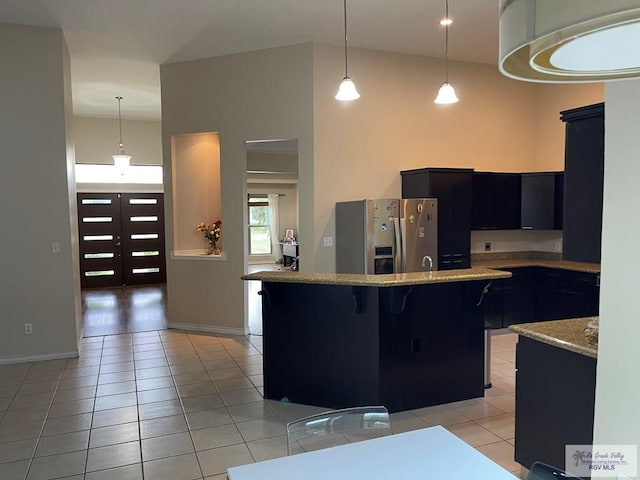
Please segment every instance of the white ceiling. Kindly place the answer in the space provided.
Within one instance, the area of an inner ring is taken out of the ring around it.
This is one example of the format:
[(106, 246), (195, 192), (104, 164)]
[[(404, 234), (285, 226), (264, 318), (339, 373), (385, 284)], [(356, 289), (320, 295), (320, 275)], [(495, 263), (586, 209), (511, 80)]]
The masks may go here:
[[(117, 116), (116, 95), (123, 96), (122, 113), (124, 118), (160, 120), (160, 95), (159, 64), (169, 63), (313, 41), (320, 43), (339, 45), (343, 44), (343, 2), (339, 0), (0, 0), (0, 22), (62, 28), (71, 56), (74, 114), (84, 116)], [(445, 0), (348, 0), (349, 46), (435, 57), (444, 57), (444, 32), (438, 21), (444, 14)], [(449, 7), (454, 23), (450, 28), (449, 54), (451, 59), (492, 64), (497, 64), (499, 0), (449, 0)]]

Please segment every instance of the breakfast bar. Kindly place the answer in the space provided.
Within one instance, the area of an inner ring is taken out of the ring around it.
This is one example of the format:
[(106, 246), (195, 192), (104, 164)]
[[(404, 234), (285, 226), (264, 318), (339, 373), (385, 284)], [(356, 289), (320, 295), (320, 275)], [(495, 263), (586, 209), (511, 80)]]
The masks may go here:
[(334, 408), (378, 404), (394, 412), (483, 396), (484, 387), (484, 332), (482, 304), (487, 285), (491, 280), (510, 277), (512, 273), (480, 268), (458, 270), (380, 275), (286, 272), (262, 272), (246, 275), (243, 280), (261, 280), (264, 358), (264, 398)]

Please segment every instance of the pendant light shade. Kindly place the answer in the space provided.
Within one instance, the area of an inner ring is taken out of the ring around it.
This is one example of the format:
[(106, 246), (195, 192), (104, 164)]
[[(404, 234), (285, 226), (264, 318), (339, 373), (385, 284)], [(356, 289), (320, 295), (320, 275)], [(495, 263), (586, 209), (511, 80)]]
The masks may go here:
[(448, 34), (449, 26), (452, 22), (449, 16), (449, 5), (448, 0), (445, 0), (445, 18), (439, 23), (445, 27), (445, 61), (446, 69), (445, 80), (442, 84), (434, 101), (437, 104), (448, 104), (457, 103), (459, 99), (456, 94), (453, 85), (449, 81), (448, 77), (449, 67), (448, 44), (449, 35)]
[(640, 41), (640, 3), (636, 0), (564, 0), (560, 2), (551, 2), (540, 0), (501, 0), (499, 31), (500, 45), (499, 69), (505, 76), (526, 81), (552, 83), (600, 82), (608, 80), (635, 78), (640, 77), (640, 54), (637, 47)]
[(440, 88), (437, 96), (433, 103), (440, 104), (447, 104), (458, 103), (459, 99), (456, 94), (454, 88), (450, 83), (445, 81)]
[(118, 152), (112, 156), (114, 163), (116, 167), (121, 173), (123, 175), (125, 170), (129, 167), (130, 163), (131, 155), (126, 154), (124, 148), (122, 137), (121, 107), (121, 101), (123, 97), (118, 96), (114, 98), (118, 101), (118, 109), (119, 131), (119, 141)]
[(347, 45), (348, 41), (347, 30), (347, 11), (346, 0), (343, 1), (344, 8), (344, 47), (345, 69), (345, 75), (341, 83), (340, 83), (338, 92), (334, 98), (341, 101), (350, 101), (358, 99), (360, 95), (357, 90), (355, 85), (348, 75), (348, 66)]
[(340, 84), (338, 92), (335, 97), (337, 100), (344, 101), (349, 101), (357, 99), (360, 97), (355, 85), (349, 77), (345, 77)]

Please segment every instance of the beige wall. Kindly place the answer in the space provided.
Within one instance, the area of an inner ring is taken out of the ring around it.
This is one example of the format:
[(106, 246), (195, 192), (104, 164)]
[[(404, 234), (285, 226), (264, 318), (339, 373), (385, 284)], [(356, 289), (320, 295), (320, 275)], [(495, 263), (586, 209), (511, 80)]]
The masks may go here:
[(536, 121), (535, 171), (555, 171), (564, 170), (564, 156), (565, 134), (564, 123), (559, 120), (559, 113), (565, 110), (592, 104), (604, 101), (604, 84), (596, 83), (592, 84), (540, 84), (536, 86), (536, 107), (534, 113)]
[[(213, 331), (246, 332), (246, 288), (240, 277), (246, 270), (247, 226), (246, 195), (246, 140), (297, 137), (300, 163), (299, 180), (301, 210), (313, 211), (313, 56), (311, 43), (294, 46), (161, 66), (163, 122), (163, 145), (165, 174), (167, 250), (173, 250), (173, 210), (170, 147), (171, 135), (216, 131), (220, 137), (221, 182), (223, 233), (226, 261), (205, 261), (168, 259), (169, 322), (173, 325), (188, 324), (192, 327)], [(301, 219), (301, 243), (313, 238), (313, 218)]]
[[(76, 157), (76, 163), (105, 164), (113, 164), (112, 155), (116, 153), (119, 141), (118, 119), (109, 119), (89, 117), (74, 117), (73, 122)], [(162, 151), (161, 122), (134, 120), (128, 120), (122, 119), (123, 141), (126, 153), (132, 155), (131, 165), (162, 165)], [(114, 99), (114, 109), (117, 104)]]
[[(0, 115), (0, 143), (2, 147), (2, 174), (0, 178), (0, 216), (3, 220), (3, 227), (0, 231), (0, 271), (4, 272), (0, 292), (0, 363), (14, 361), (73, 356), (77, 354), (77, 331), (79, 327), (79, 290), (76, 247), (75, 194), (73, 187), (73, 145), (67, 142), (71, 135), (67, 123), (70, 118), (69, 58), (61, 30), (0, 24), (0, 64), (4, 65), (0, 80), (0, 103), (5, 114)], [(24, 335), (24, 323), (33, 323), (33, 335)], [(60, 254), (52, 254), (52, 241), (60, 244)]]
[[(315, 201), (315, 271), (333, 271), (335, 248), (322, 246), (322, 236), (334, 236), (334, 205), (336, 201), (369, 198), (401, 197), (400, 170), (425, 167), (469, 167), (477, 170), (516, 172), (563, 168), (564, 142), (564, 125), (557, 119), (560, 109), (602, 101), (602, 87), (593, 85), (543, 86), (511, 80), (501, 75), (494, 66), (457, 62), (450, 62), (450, 80), (455, 86), (460, 102), (454, 105), (435, 105), (433, 101), (444, 76), (444, 64), (441, 60), (356, 49), (349, 50), (350, 73), (362, 96), (353, 103), (339, 103), (333, 98), (341, 77), (343, 49), (317, 44), (314, 49)], [(496, 251), (512, 249), (523, 242), (507, 233), (493, 232), (490, 237), (497, 243)], [(537, 238), (533, 233), (527, 249), (555, 249), (556, 237)], [(555, 159), (553, 164), (540, 159)]]
[(638, 294), (637, 251), (640, 240), (640, 217), (634, 210), (640, 202), (640, 196), (637, 181), (640, 176), (640, 162), (637, 157), (640, 150), (640, 122), (635, 120), (640, 109), (640, 80), (610, 82), (606, 87), (605, 132), (605, 165), (600, 312), (600, 330), (598, 354), (594, 443), (603, 444), (640, 444), (640, 415), (637, 410), (640, 403), (640, 383), (638, 375), (640, 356), (638, 341), (640, 334), (640, 304), (637, 299)]

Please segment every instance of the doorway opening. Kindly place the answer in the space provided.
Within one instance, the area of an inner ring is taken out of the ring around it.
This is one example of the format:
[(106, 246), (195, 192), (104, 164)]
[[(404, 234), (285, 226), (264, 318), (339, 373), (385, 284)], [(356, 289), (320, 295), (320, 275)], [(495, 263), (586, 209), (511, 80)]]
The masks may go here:
[[(298, 262), (298, 247), (295, 236), (298, 231), (298, 139), (246, 141), (247, 169), (247, 212), (246, 273), (264, 270), (276, 270), (290, 267)], [(262, 324), (260, 296), (258, 296), (259, 282), (245, 282), (248, 294), (248, 319), (250, 334), (262, 335)], [(285, 267), (283, 253), (291, 254), (290, 249), (283, 252), (286, 240), (288, 245), (294, 244), (296, 255), (293, 259), (288, 257)]]

